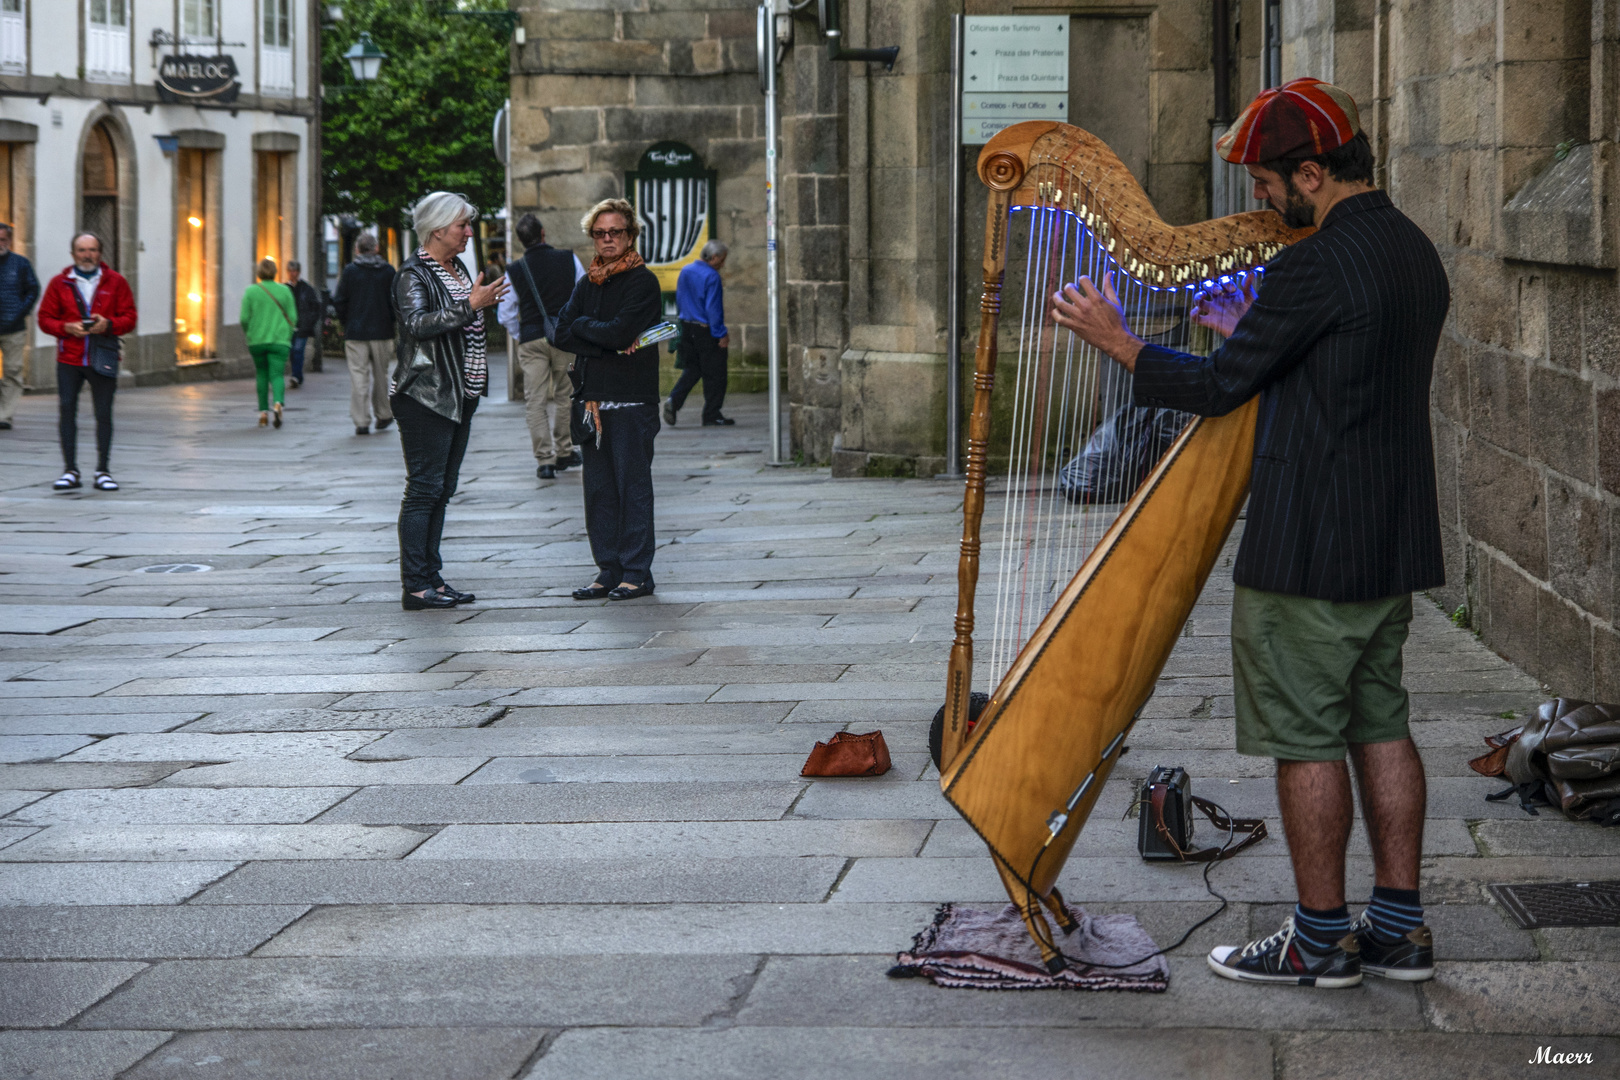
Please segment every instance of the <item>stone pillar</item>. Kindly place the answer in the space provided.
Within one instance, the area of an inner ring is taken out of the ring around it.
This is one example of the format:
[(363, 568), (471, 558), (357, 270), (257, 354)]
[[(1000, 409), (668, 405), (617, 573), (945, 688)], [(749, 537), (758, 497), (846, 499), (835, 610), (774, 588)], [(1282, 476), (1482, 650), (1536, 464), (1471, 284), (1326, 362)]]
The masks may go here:
[(809, 463), (829, 462), (841, 422), (842, 385), (839, 360), (848, 337), (848, 200), (847, 91), (848, 65), (828, 63), (813, 12), (796, 20), (794, 47), (787, 53), (779, 80), (784, 154), (780, 176), (785, 308), (785, 370), (790, 408), (790, 443), (793, 453)]

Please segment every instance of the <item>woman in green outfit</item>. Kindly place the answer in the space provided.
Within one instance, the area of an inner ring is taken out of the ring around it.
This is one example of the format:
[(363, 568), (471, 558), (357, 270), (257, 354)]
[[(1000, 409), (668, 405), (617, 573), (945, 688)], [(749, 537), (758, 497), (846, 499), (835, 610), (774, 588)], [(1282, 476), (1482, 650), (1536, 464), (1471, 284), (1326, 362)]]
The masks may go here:
[(266, 426), (271, 420), (269, 397), (274, 394), (273, 423), (276, 428), (282, 427), (286, 369), (297, 316), (296, 299), (288, 287), (275, 281), (278, 269), (274, 259), (266, 258), (258, 262), (257, 281), (247, 289), (242, 301), (240, 319), (255, 368), (258, 403), (260, 411), (259, 426)]

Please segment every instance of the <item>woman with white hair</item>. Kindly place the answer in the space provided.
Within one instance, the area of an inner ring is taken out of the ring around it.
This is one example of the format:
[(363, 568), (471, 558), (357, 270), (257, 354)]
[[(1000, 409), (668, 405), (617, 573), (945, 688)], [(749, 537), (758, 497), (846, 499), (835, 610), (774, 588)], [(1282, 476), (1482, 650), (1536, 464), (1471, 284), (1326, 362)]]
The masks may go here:
[(474, 601), (475, 597), (444, 583), (439, 549), (447, 503), (455, 492), (478, 399), (488, 391), (485, 331), (479, 310), (496, 305), (507, 288), (504, 277), (486, 285), (482, 274), (473, 282), (457, 258), (471, 238), (478, 211), (463, 195), (435, 191), (418, 202), (411, 213), (419, 248), (403, 265), (392, 286), (397, 338), (390, 400), (407, 466), (407, 481), (398, 524), (401, 559), (402, 605), (405, 610), (443, 609)]
[(575, 407), (583, 404), (597, 431), (581, 441), (586, 522), (593, 558), (600, 570), (593, 583), (571, 593), (575, 600), (629, 600), (653, 594), (654, 584), (650, 569), (655, 547), (651, 466), (654, 438), (659, 430), (659, 375), (656, 343), (633, 349), (638, 337), (661, 321), (662, 301), (658, 280), (634, 248), (640, 230), (634, 208), (624, 199), (606, 199), (593, 206), (581, 223), (595, 245), (596, 257), (557, 318), (555, 345), (574, 354)]

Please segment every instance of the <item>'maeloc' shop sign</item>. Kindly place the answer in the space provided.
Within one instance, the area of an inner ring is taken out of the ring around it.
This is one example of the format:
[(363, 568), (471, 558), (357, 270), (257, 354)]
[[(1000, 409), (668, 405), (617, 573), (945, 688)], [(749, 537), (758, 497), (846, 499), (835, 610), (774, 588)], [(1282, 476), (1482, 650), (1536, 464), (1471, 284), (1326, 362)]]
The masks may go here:
[(229, 54), (209, 57), (181, 54), (162, 57), (155, 85), (161, 100), (171, 103), (229, 103), (235, 101), (240, 91), (237, 66)]

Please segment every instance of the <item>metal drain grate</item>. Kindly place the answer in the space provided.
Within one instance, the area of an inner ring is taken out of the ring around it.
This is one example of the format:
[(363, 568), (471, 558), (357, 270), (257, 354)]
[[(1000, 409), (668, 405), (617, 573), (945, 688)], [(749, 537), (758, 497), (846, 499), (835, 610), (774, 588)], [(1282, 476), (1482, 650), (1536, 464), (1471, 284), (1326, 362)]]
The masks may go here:
[(1512, 914), (1522, 928), (1620, 926), (1620, 881), (1597, 881), (1524, 884), (1490, 884), (1487, 891)]

